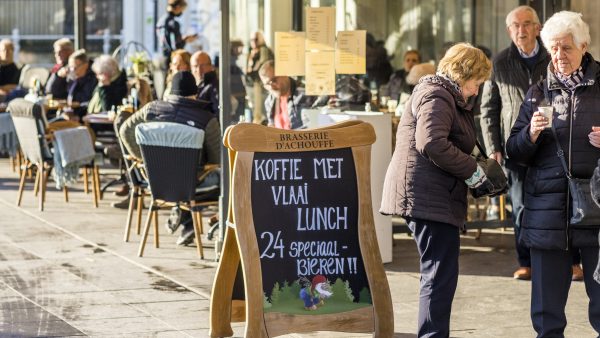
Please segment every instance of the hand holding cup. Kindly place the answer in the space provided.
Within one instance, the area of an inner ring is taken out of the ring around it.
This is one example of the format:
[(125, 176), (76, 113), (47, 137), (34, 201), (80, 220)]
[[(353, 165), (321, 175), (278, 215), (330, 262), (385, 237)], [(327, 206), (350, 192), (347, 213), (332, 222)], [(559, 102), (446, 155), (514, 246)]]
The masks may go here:
[(539, 106), (537, 111), (533, 114), (530, 124), (530, 132), (529, 130), (531, 141), (535, 143), (538, 137), (543, 130), (547, 128), (550, 128), (552, 124), (553, 108), (552, 106)]
[(592, 126), (592, 131), (588, 134), (589, 142), (595, 147), (600, 148), (600, 126)]

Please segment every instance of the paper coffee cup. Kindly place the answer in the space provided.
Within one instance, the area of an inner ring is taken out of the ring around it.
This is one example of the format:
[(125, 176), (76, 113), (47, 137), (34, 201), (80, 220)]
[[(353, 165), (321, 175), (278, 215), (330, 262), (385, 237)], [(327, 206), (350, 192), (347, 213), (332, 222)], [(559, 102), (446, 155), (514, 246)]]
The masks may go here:
[(550, 128), (552, 125), (553, 115), (554, 107), (552, 106), (540, 106), (539, 105), (538, 110), (542, 115), (548, 119), (548, 123), (547, 128)]

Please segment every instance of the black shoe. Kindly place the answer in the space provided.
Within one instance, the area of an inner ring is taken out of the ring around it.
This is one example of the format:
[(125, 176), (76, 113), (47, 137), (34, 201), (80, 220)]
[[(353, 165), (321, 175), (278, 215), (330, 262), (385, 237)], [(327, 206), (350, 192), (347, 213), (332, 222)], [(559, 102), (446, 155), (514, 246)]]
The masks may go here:
[(194, 241), (195, 235), (194, 229), (192, 227), (190, 230), (186, 231), (182, 231), (182, 233), (178, 238), (176, 242), (177, 245), (181, 245), (186, 246), (190, 244)]
[(125, 209), (128, 209), (129, 207), (130, 198), (128, 197), (127, 196), (124, 200), (117, 202), (110, 203), (113, 208)]
[(169, 233), (169, 234), (173, 234), (179, 227), (181, 223), (181, 209), (178, 207), (173, 207), (171, 210), (170, 214), (165, 225)]

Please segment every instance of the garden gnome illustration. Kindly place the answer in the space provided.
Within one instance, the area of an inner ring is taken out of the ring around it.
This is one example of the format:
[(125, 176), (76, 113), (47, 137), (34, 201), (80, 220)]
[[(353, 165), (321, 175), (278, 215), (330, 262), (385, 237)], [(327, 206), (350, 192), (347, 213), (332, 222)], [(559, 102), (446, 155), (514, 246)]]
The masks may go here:
[(304, 308), (311, 311), (315, 310), (320, 306), (324, 305), (324, 299), (331, 297), (333, 293), (330, 290), (330, 285), (326, 277), (322, 275), (317, 275), (313, 277), (312, 282), (305, 277), (300, 278), (300, 284), (304, 287), (300, 290), (299, 297), (304, 301)]

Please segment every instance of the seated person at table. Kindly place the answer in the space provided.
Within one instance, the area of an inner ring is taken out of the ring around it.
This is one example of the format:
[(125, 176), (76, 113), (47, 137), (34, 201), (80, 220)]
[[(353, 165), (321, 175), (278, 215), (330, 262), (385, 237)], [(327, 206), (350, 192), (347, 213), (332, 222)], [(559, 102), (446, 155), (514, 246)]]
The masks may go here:
[(46, 94), (52, 94), (53, 99), (67, 99), (67, 91), (61, 87), (53, 88), (54, 83), (59, 76), (59, 71), (62, 78), (66, 78), (68, 71), (68, 60), (70, 56), (74, 51), (73, 43), (67, 38), (62, 38), (55, 41), (53, 45), (55, 61), (56, 63), (50, 71), (50, 75), (46, 83), (45, 90)]
[(317, 98), (304, 95), (304, 88), (299, 87), (293, 78), (286, 76), (274, 76), (274, 69), (275, 65), (273, 60), (269, 60), (262, 65), (259, 70), (259, 75), (264, 86), (267, 90), (269, 94), (265, 100), (264, 104), (269, 126), (284, 129), (301, 129), (306, 127), (306, 123), (303, 119), (301, 113), (302, 109), (311, 107)]
[(162, 97), (165, 99), (171, 93), (172, 79), (175, 73), (179, 71), (191, 71), (190, 60), (191, 54), (183, 49), (179, 49), (171, 52), (171, 61), (166, 79), (166, 87)]
[[(202, 104), (196, 97), (196, 83), (192, 74), (184, 71), (174, 74), (171, 94), (163, 101), (154, 101), (146, 105), (124, 122), (119, 131), (122, 142), (131, 155), (141, 159), (141, 153), (139, 145), (135, 142), (135, 128), (138, 124), (150, 121), (160, 121), (180, 123), (204, 130), (205, 134), (200, 159), (199, 173), (203, 172), (206, 164), (220, 164), (221, 135), (219, 123), (214, 114), (205, 109), (206, 105)], [(173, 233), (181, 223), (185, 226), (177, 241), (177, 245), (188, 245), (194, 240), (194, 231), (190, 213), (182, 211), (181, 220), (168, 229)], [(214, 186), (219, 186), (220, 176), (219, 171), (212, 171), (197, 187), (197, 191)]]
[(119, 70), (118, 62), (111, 55), (100, 55), (94, 62), (91, 67), (95, 75), (98, 82), (88, 106), (87, 110), (88, 114), (103, 112), (107, 111), (122, 104), (122, 101), (127, 95), (128, 90), (127, 85), (127, 78), (125, 72)]
[(198, 85), (198, 94), (197, 99), (206, 103), (209, 110), (218, 117), (219, 113), (219, 80), (211, 61), (210, 56), (206, 53), (202, 51), (198, 51), (192, 55), (191, 61), (192, 73), (194, 76)]
[(82, 49), (74, 52), (69, 58), (68, 63), (68, 72), (65, 77), (62, 71), (57, 72), (57, 77), (52, 86), (51, 90), (67, 97), (67, 100), (77, 104), (77, 106), (70, 109), (66, 109), (62, 118), (72, 120), (80, 120), (87, 112), (87, 106), (90, 100), (98, 82), (95, 75), (90, 66), (90, 61), (84, 49)]
[(0, 95), (1, 101), (13, 90), (17, 87), (19, 81), (20, 75), (20, 69), (16, 65), (13, 60), (14, 45), (10, 39), (4, 39), (0, 41)]

